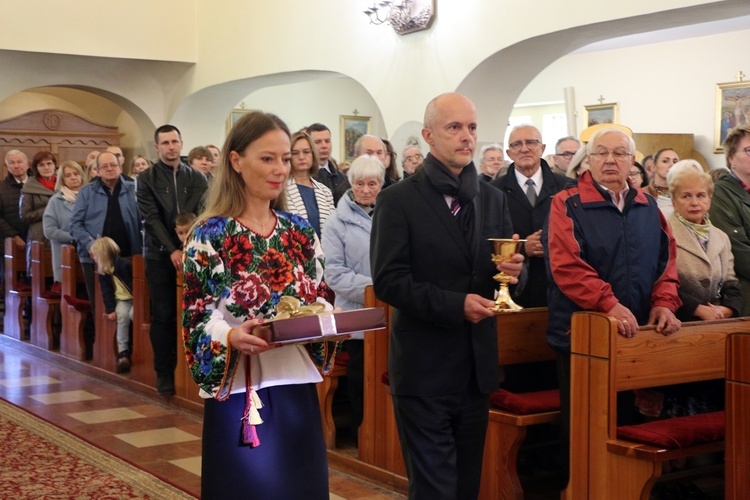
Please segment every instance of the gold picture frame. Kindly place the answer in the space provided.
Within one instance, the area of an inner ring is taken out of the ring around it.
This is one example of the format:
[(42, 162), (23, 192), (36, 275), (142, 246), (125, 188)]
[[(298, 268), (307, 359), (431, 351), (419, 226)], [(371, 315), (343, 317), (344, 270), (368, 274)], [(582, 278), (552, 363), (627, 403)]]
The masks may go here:
[(595, 125), (608, 123), (613, 124), (619, 124), (619, 103), (603, 103), (601, 104), (584, 106), (586, 113), (585, 122), (585, 126), (588, 127)]
[(750, 81), (738, 81), (740, 82), (720, 83), (716, 85), (716, 110), (714, 144), (714, 153), (723, 153), (722, 145), (729, 131), (739, 125), (746, 125), (750, 124)]
[(227, 119), (226, 124), (226, 135), (228, 135), (230, 130), (239, 119), (243, 116), (253, 110), (249, 109), (232, 109)]
[(357, 140), (362, 136), (370, 133), (370, 123), (371, 117), (363, 116), (358, 116), (340, 115), (340, 132), (341, 136), (340, 162), (351, 161), (354, 156), (354, 146)]

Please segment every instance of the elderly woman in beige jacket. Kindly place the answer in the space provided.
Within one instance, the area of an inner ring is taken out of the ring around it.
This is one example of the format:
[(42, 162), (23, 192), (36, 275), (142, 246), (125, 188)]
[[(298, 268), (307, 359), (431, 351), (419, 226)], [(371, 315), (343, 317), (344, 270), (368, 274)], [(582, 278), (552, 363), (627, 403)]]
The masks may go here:
[(742, 304), (741, 288), (734, 272), (734, 260), (729, 239), (725, 233), (711, 224), (708, 214), (714, 190), (712, 177), (703, 171), (699, 163), (693, 160), (684, 160), (675, 164), (669, 172), (668, 183), (674, 211), (668, 218), (677, 246), (677, 267), (680, 283), (679, 295), (683, 303), (677, 315), (682, 321), (720, 319), (739, 315)]

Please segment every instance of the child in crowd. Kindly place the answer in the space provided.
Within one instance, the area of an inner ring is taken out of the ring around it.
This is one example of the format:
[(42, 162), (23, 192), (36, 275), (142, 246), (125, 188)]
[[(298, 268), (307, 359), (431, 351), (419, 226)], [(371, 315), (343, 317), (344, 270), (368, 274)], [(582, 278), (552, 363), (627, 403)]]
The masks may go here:
[(192, 226), (196, 218), (195, 214), (188, 212), (178, 214), (175, 219), (175, 230), (177, 235), (180, 240), (182, 245), (184, 245), (190, 229)]
[(125, 373), (130, 371), (131, 364), (130, 353), (130, 325), (133, 316), (132, 275), (132, 265), (131, 261), (120, 256), (120, 249), (116, 242), (108, 237), (97, 238), (89, 250), (96, 264), (100, 282), (102, 297), (108, 318), (117, 321), (117, 328), (116, 337), (118, 352), (118, 356), (116, 368), (117, 373)]

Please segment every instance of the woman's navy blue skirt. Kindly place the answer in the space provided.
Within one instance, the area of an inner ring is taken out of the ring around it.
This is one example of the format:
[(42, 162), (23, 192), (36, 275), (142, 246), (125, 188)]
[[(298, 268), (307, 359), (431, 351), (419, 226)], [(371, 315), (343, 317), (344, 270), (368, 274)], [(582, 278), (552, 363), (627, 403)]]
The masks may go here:
[(205, 400), (202, 451), (202, 499), (279, 499), (294, 500), (329, 499), (327, 458), (317, 394), (314, 383), (271, 387), (259, 390), (258, 394), (264, 406), (259, 412), (264, 422), (256, 427), (261, 444), (254, 448), (242, 443), (242, 419), (245, 403), (245, 394), (232, 394), (228, 400), (221, 402), (211, 399)]

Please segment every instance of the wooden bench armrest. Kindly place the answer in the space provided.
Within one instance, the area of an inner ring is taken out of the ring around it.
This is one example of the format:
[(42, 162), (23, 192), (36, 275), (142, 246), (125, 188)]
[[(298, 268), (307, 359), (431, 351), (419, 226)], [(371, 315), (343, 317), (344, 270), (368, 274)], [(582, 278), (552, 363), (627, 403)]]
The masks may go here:
[(534, 414), (522, 415), (496, 408), (490, 408), (489, 420), (497, 422), (507, 425), (513, 425), (519, 427), (524, 427), (538, 424), (551, 423), (558, 421), (560, 417), (560, 412), (556, 411), (546, 412)]
[(624, 440), (618, 439), (607, 441), (607, 450), (615, 454), (651, 462), (661, 462), (669, 460), (717, 452), (724, 450), (725, 441), (720, 441), (702, 444), (679, 449), (667, 449), (662, 447)]

